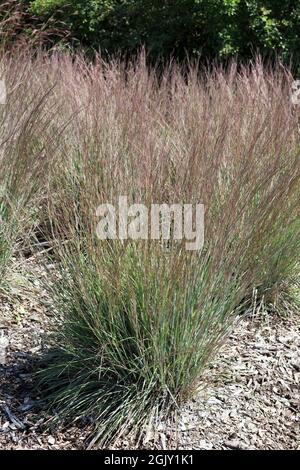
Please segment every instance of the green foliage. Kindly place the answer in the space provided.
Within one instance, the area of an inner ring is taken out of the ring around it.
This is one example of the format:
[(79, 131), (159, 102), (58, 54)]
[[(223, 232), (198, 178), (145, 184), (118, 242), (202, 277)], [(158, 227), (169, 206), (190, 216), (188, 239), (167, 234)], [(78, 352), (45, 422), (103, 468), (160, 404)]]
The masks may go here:
[(220, 271), (219, 280), (223, 285), (222, 292), (212, 283), (203, 259), (196, 256), (186, 257), (184, 251), (168, 253), (162, 249), (144, 250), (141, 245), (130, 243), (123, 247), (119, 242), (100, 250), (89, 244), (84, 255), (75, 249), (79, 239), (72, 242), (72, 252), (64, 253), (61, 275), (57, 277), (53, 284), (52, 294), (59, 312), (64, 312), (64, 323), (56, 338), (56, 347), (47, 368), (39, 374), (45, 397), (66, 417), (79, 419), (89, 415), (95, 419), (96, 425), (95, 439), (100, 439), (101, 444), (107, 444), (116, 433), (134, 426), (134, 430), (146, 424), (149, 417), (163, 408), (165, 413), (171, 407), (190, 396), (197, 388), (199, 376), (220, 343), (220, 337), (226, 333), (236, 297), (235, 281), (224, 283), (224, 273)]
[(259, 50), (262, 54), (273, 55), (275, 51), (287, 60), (292, 57), (299, 63), (300, 5), (298, 0), (283, 2), (279, 0), (176, 0), (172, 1), (150, 0), (73, 0), (32, 0), (31, 11), (46, 18), (52, 15), (65, 23), (71, 32), (74, 41), (87, 48), (100, 49), (109, 53), (120, 51), (130, 53), (135, 52), (141, 45), (145, 45), (152, 58), (167, 57), (172, 54), (181, 59), (188, 53), (196, 56), (200, 55), (206, 58), (218, 57), (226, 58), (236, 55), (246, 59)]

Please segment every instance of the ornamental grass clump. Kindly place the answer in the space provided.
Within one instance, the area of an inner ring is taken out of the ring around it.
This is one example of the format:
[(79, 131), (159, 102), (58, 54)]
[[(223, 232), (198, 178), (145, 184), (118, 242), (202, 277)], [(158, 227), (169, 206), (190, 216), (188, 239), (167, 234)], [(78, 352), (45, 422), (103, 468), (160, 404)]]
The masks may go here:
[(57, 127), (55, 121), (58, 110), (58, 102), (53, 99), (53, 84), (42, 79), (41, 65), (39, 60), (34, 61), (29, 53), (20, 54), (16, 60), (4, 54), (0, 56), (0, 75), (3, 91), (2, 102), (0, 106), (0, 260), (1, 290), (5, 287), (9, 288), (6, 277), (6, 270), (13, 256), (17, 257), (34, 237), (36, 229), (44, 212), (41, 207), (45, 202), (45, 198), (48, 176), (49, 163), (54, 166), (55, 157), (57, 148)]
[[(227, 70), (217, 69), (201, 74), (194, 66), (186, 73), (174, 65), (159, 75), (146, 67), (144, 59), (125, 66), (122, 62), (105, 63), (98, 57), (92, 65), (66, 55), (55, 55), (43, 64), (43, 73), (52, 78), (58, 72), (59, 79), (55, 91), (56, 100), (63, 103), (59, 120), (68, 122), (60, 138), (60, 159), (51, 174), (48, 197), (49, 241), (57, 268), (48, 279), (47, 287), (53, 298), (58, 319), (48, 363), (39, 373), (40, 388), (58, 416), (79, 420), (89, 415), (95, 427), (91, 444), (106, 445), (129, 432), (141, 434), (152, 417), (168, 412), (193, 395), (201, 384), (203, 373), (224, 341), (237, 316), (250, 308), (253, 292), (271, 308), (293, 305), (290, 289), (298, 278), (299, 240), (299, 180), (300, 172), (298, 118), (290, 99), (291, 76), (280, 66), (275, 70), (264, 68), (260, 62), (238, 70), (234, 62)], [(108, 203), (116, 207), (121, 196), (126, 196), (129, 204), (142, 204), (150, 210), (152, 204), (204, 204), (204, 245), (200, 250), (188, 251), (184, 240), (117, 238), (101, 241), (97, 235), (99, 205)]]

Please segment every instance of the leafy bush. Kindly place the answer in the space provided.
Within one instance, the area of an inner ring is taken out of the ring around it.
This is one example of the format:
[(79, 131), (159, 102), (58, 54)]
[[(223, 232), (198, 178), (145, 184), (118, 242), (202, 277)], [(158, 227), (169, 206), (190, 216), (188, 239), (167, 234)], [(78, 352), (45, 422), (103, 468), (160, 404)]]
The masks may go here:
[(39, 48), (43, 46), (49, 47), (58, 42), (63, 44), (68, 40), (69, 32), (57, 18), (40, 18), (31, 11), (30, 6), (30, 0), (6, 0), (1, 2), (0, 7), (0, 51), (17, 50), (23, 50), (26, 48)]
[(292, 58), (299, 66), (299, 54), (300, 8), (297, 0), (286, 2), (278, 0), (176, 0), (171, 2), (148, 0), (76, 0), (71, 2), (67, 0), (32, 0), (31, 7), (33, 12), (46, 20), (51, 17), (64, 22), (69, 30), (73, 39), (85, 48), (101, 49), (102, 53), (120, 51), (132, 54), (144, 45), (152, 58), (156, 60), (162, 57), (168, 58), (172, 55), (182, 59), (188, 54), (207, 58), (220, 57), (225, 59), (237, 55), (243, 58), (249, 58), (258, 50), (263, 54), (274, 56), (274, 51), (286, 60)]

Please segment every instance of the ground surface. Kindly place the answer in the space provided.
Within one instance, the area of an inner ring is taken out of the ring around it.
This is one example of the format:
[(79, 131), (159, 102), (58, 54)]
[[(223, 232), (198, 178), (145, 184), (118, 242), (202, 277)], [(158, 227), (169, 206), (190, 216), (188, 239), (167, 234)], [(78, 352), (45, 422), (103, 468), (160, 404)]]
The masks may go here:
[[(177, 426), (161, 423), (154, 432), (150, 430), (145, 436), (141, 445), (145, 448), (160, 449), (300, 449), (300, 316), (287, 319), (258, 315), (241, 319), (207, 375), (209, 382), (206, 388), (180, 412)], [(0, 305), (0, 449), (81, 449), (87, 447), (88, 424), (61, 426), (45, 431), (47, 416), (41, 409), (38, 396), (34, 395), (31, 388), (31, 373), (36, 359), (45, 345), (45, 334), (54, 322), (49, 299), (43, 297), (36, 281), (25, 292), (16, 303), (4, 298)], [(132, 443), (124, 441), (117, 447), (132, 448)], [(39, 290), (39, 301), (35, 291)]]

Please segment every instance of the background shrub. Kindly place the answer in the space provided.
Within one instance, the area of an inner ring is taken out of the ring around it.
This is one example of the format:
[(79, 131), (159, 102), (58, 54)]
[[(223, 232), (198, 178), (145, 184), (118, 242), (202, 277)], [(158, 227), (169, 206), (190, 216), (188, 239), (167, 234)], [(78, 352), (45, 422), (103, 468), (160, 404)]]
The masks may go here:
[(32, 12), (45, 21), (50, 18), (64, 22), (73, 39), (73, 43), (89, 49), (98, 49), (109, 54), (121, 51), (127, 54), (135, 53), (141, 46), (145, 46), (152, 59), (168, 58), (172, 55), (179, 59), (200, 55), (205, 59), (219, 58), (226, 59), (236, 55), (245, 60), (251, 57), (258, 51), (262, 54), (273, 58), (275, 53), (288, 62), (292, 57), (296, 68), (299, 63), (300, 6), (298, 0), (291, 0), (284, 2), (280, 0), (186, 0), (165, 1), (157, 0), (76, 0), (71, 2), (67, 0), (34, 0), (30, 3)]

